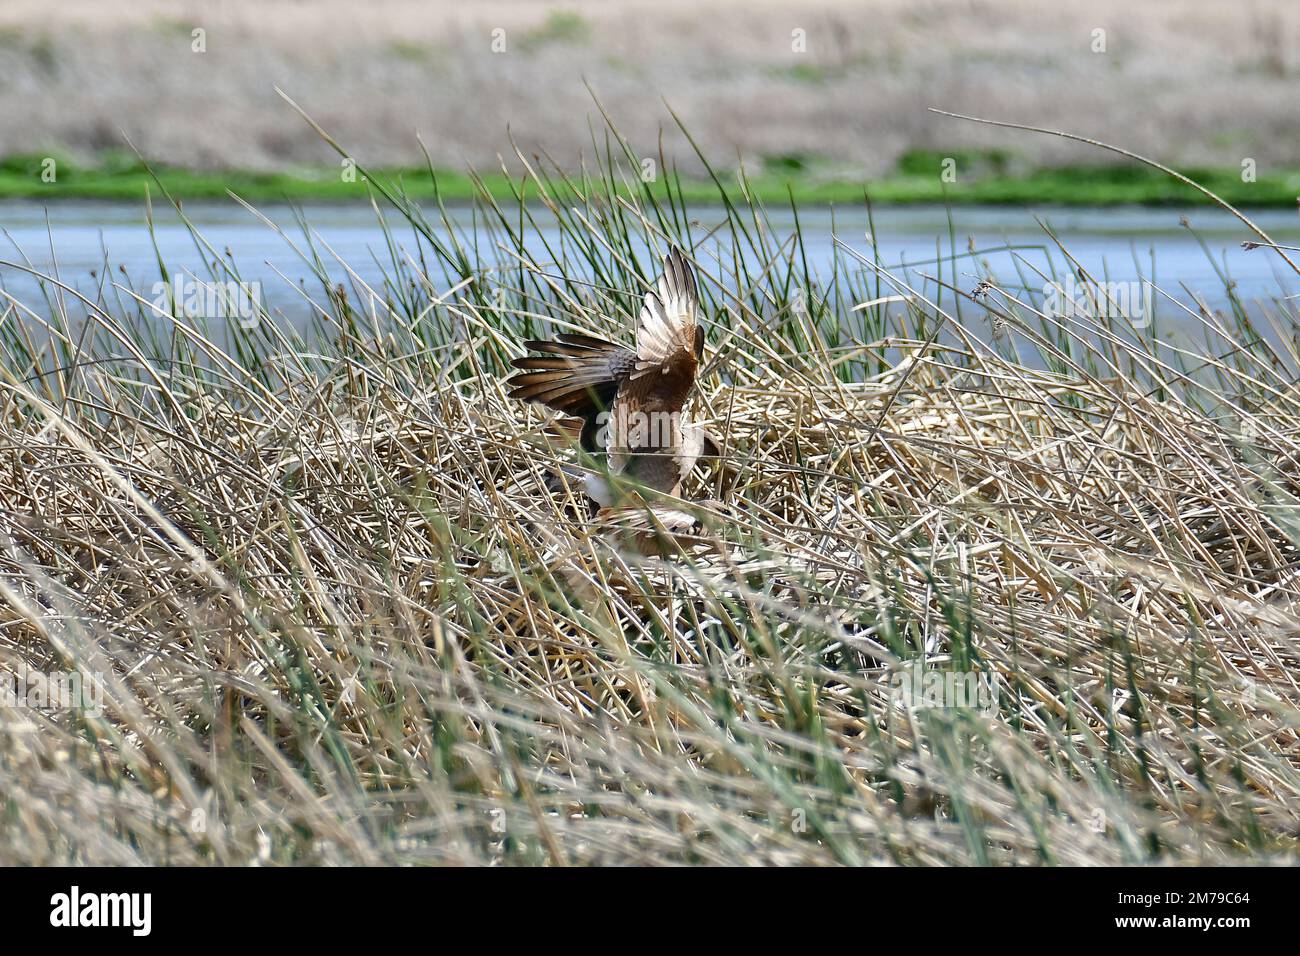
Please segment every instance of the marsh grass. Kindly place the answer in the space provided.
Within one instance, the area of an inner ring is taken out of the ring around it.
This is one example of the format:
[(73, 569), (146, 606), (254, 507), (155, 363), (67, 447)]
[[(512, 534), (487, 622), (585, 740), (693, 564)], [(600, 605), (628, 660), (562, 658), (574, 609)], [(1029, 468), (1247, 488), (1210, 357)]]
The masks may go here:
[[(1197, 330), (1203, 347), (1178, 346), (1123, 317), (1065, 321), (1038, 307), (1034, 266), (1000, 279), (951, 242), (930, 267), (893, 271), (858, 240), (841, 244), (829, 275), (809, 270), (799, 232), (775, 234), (760, 203), (716, 196), (726, 221), (705, 231), (676, 192), (639, 185), (634, 158), (614, 132), (601, 135), (601, 162), (571, 178), (523, 155), (529, 193), (479, 195), (473, 231), (459, 231), (437, 202), (418, 208), (393, 184), (373, 179), (375, 205), (396, 208), (380, 286), (367, 285), (304, 223), (293, 241), (316, 285), (301, 287), (315, 318), (308, 328), (193, 321), (159, 313), (119, 275), (86, 298), (51, 274), (45, 302), (6, 303), (0, 476), (0, 670), (77, 671), (103, 692), (103, 712), (0, 709), (0, 860), (7, 863), (1218, 863), (1292, 858), (1300, 820), (1296, 735), (1300, 436), (1293, 302), (1203, 311), (1188, 294), (1161, 301)], [(693, 477), (691, 497), (723, 499), (726, 512), (701, 511), (701, 534), (645, 556), (589, 521), (547, 482), (571, 452), (535, 411), (506, 399), (501, 378), (524, 338), (562, 327), (626, 337), (636, 300), (671, 239), (698, 263), (710, 346), (699, 409), (727, 450)], [(997, 691), (993, 708), (907, 706), (894, 685), (908, 671), (990, 675)], [(213, 279), (239, 278), (235, 259), (207, 247)], [(1060, 249), (1061, 264), (1094, 290), (1099, 281)]]

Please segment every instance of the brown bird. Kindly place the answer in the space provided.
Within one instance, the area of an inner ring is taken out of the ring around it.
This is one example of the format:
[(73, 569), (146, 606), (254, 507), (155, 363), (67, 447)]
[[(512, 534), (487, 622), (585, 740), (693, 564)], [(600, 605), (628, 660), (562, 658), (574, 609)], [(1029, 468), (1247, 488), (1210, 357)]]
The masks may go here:
[(646, 293), (640, 313), (634, 350), (589, 335), (564, 333), (554, 341), (528, 341), (526, 347), (544, 355), (519, 358), (512, 363), (519, 371), (508, 380), (511, 397), (544, 405), (581, 421), (580, 446), (604, 466), (585, 475), (587, 495), (604, 509), (628, 503), (638, 487), (678, 497), (681, 484), (709, 442), (702, 427), (690, 421), (685, 406), (693, 388), (705, 344), (704, 332), (697, 321), (699, 306), (695, 277), (684, 255), (675, 245), (664, 259), (663, 271), (654, 289)]

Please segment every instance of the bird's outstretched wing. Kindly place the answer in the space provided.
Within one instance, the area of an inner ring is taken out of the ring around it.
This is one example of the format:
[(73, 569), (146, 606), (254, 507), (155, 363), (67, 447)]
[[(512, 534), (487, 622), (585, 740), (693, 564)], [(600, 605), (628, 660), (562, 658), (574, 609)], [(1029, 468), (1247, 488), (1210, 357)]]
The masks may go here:
[(680, 249), (674, 245), (664, 260), (664, 267), (655, 289), (646, 293), (640, 314), (636, 338), (636, 369), (632, 374), (633, 379), (642, 377), (679, 362), (688, 367), (692, 378), (703, 347), (703, 330), (697, 325), (698, 293), (692, 269)]
[(511, 364), (522, 372), (512, 376), (506, 383), (511, 389), (510, 397), (525, 401), (536, 402), (577, 417), (584, 417), (594, 404), (609, 406), (620, 384), (635, 367), (636, 357), (630, 350), (596, 337), (571, 333), (561, 334), (555, 341), (530, 341), (525, 344), (528, 349), (547, 354), (517, 358)]

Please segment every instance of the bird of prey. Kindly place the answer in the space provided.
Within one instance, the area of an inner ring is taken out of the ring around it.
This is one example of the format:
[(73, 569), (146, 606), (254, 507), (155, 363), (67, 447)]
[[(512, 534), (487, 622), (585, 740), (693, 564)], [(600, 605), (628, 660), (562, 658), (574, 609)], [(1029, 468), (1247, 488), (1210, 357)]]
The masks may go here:
[(690, 421), (685, 407), (693, 389), (705, 345), (704, 331), (698, 323), (699, 301), (694, 274), (683, 253), (674, 245), (663, 261), (663, 271), (654, 288), (644, 295), (633, 350), (590, 335), (565, 333), (553, 341), (528, 341), (527, 348), (544, 354), (519, 358), (512, 363), (519, 371), (508, 380), (511, 398), (539, 403), (580, 421), (580, 447), (604, 466), (585, 474), (586, 494), (605, 510), (634, 503), (641, 488), (679, 497), (681, 484), (709, 442), (702, 427)]

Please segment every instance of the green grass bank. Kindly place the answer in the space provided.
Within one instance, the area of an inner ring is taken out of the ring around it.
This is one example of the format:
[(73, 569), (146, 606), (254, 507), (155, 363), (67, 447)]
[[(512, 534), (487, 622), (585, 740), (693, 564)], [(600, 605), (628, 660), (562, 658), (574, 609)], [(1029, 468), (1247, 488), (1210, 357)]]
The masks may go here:
[[(938, 202), (979, 205), (1045, 204), (1091, 206), (1124, 205), (1189, 205), (1209, 202), (1202, 194), (1152, 169), (1132, 166), (1087, 166), (1028, 168), (1001, 154), (960, 154), (950, 157), (925, 151), (906, 154), (892, 174), (875, 180), (856, 179), (794, 156), (770, 159), (757, 171), (747, 171), (744, 188), (736, 173), (719, 173), (720, 181), (683, 178), (676, 180), (687, 203), (717, 202), (721, 190), (734, 202), (743, 200), (746, 189), (755, 201), (804, 204), (859, 202), (866, 194), (874, 202), (906, 204)], [(64, 157), (28, 154), (0, 160), (0, 198), (51, 199), (139, 200), (155, 180), (179, 200), (221, 199), (230, 191), (252, 202), (364, 200), (368, 195), (368, 177), (359, 171), (327, 166), (279, 172), (235, 170), (200, 171), (166, 167), (149, 168), (137, 160), (108, 156), (93, 164), (78, 164)], [(1293, 206), (1300, 195), (1300, 167), (1256, 170), (1252, 178), (1239, 169), (1186, 169), (1181, 171), (1234, 205), (1257, 208)], [(512, 193), (523, 179), (498, 172), (480, 174), (417, 167), (377, 169), (372, 173), (417, 199), (468, 200), (480, 185), (498, 196)], [(627, 196), (630, 186), (622, 183), (617, 191)]]

